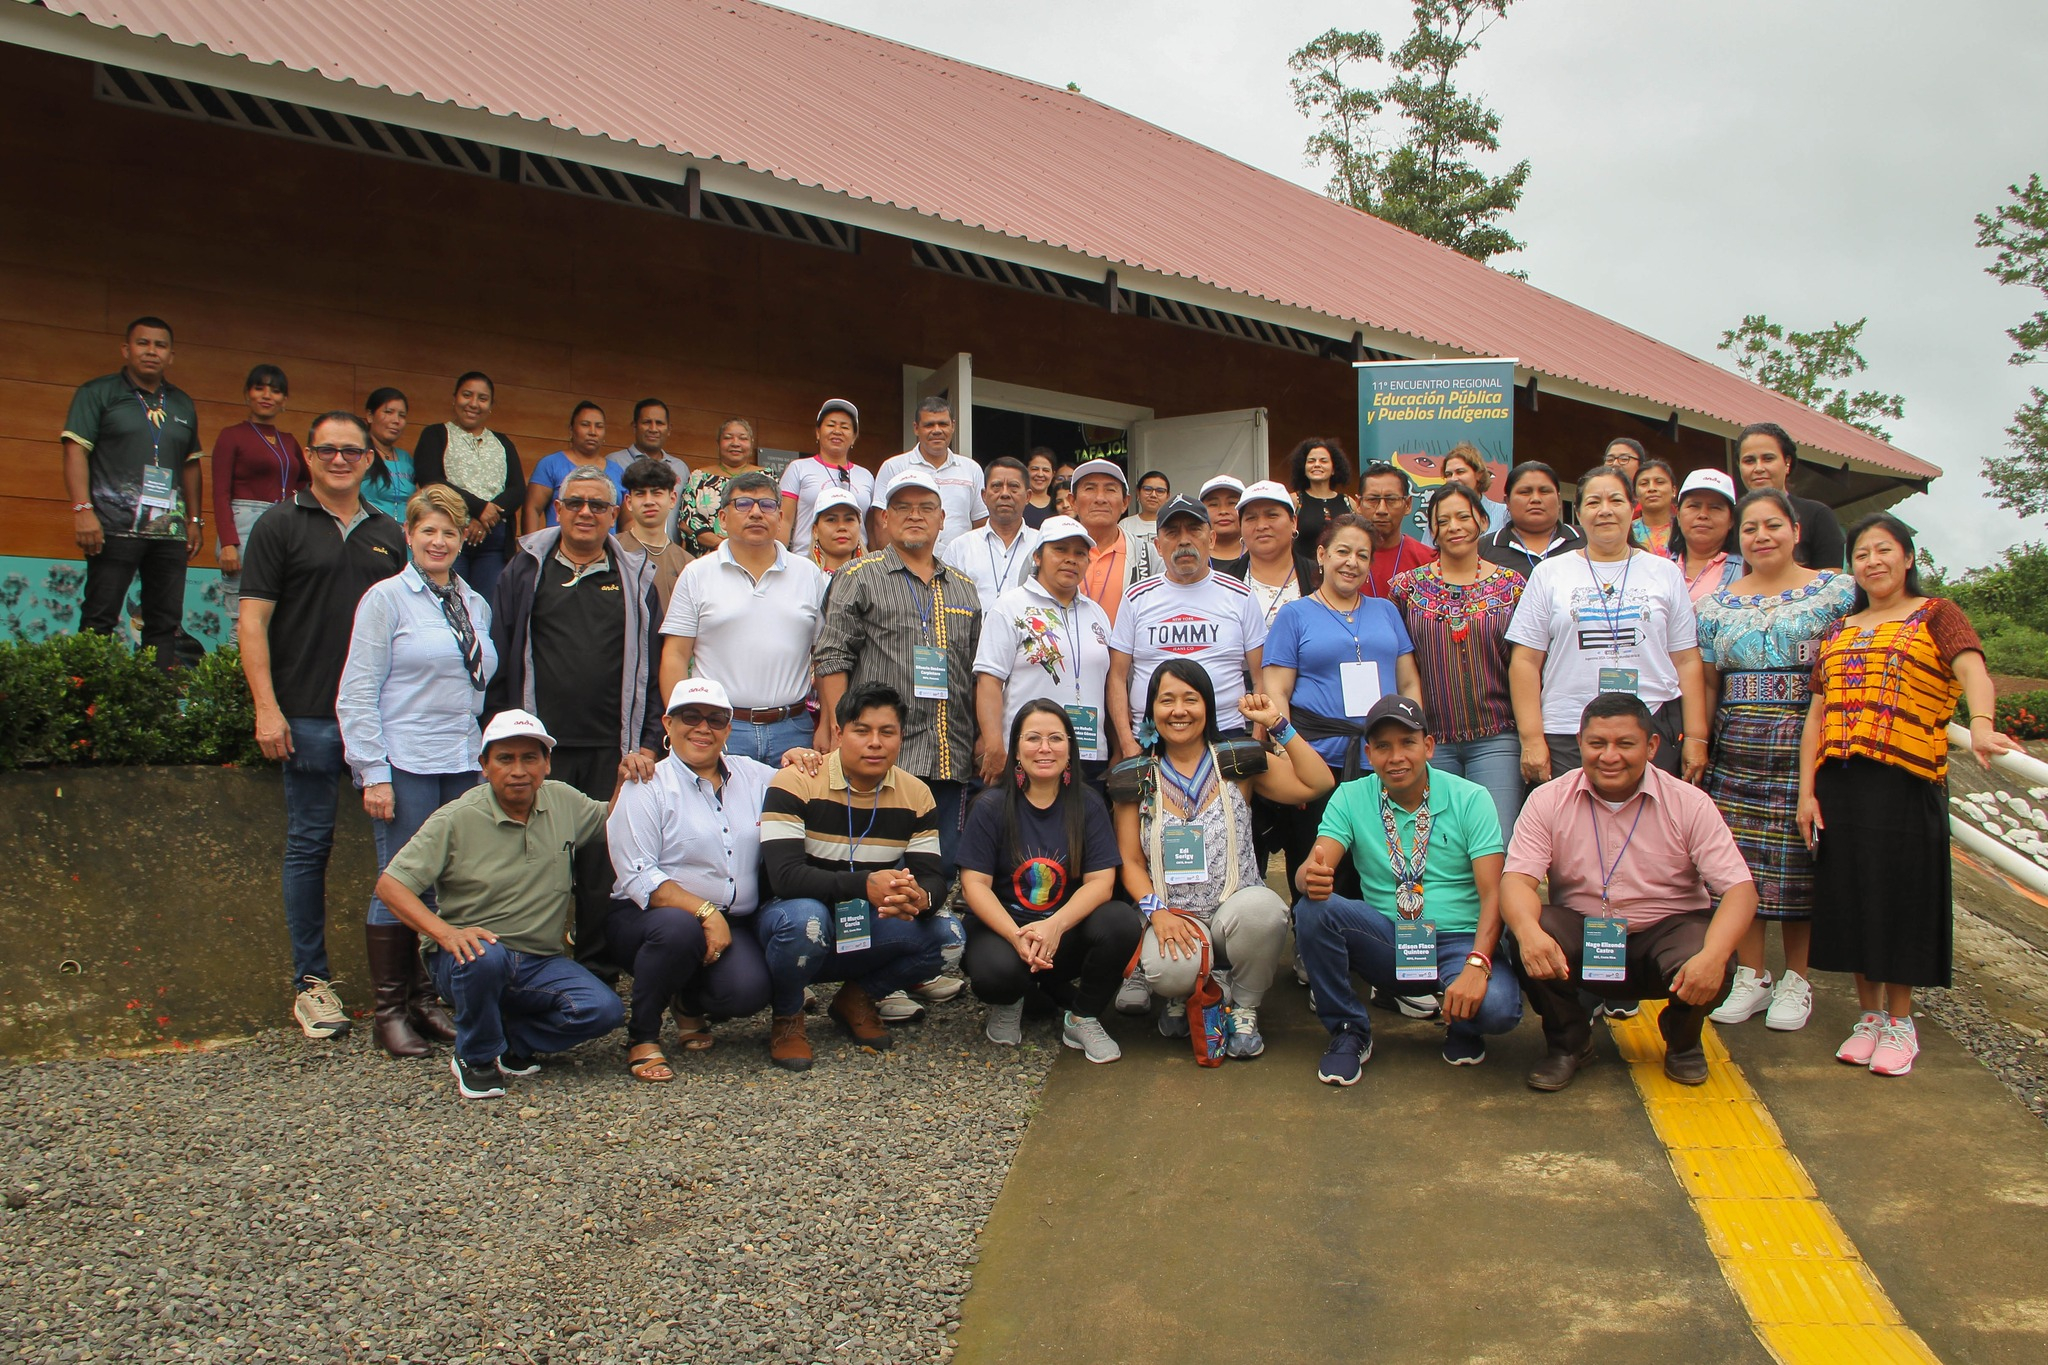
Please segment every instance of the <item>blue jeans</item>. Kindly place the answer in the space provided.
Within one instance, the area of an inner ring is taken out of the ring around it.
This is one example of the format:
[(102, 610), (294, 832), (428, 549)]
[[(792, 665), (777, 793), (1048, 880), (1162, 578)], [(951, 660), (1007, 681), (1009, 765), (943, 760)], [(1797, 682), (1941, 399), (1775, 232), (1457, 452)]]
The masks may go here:
[(1524, 790), (1520, 769), (1520, 739), (1514, 731), (1461, 742), (1438, 741), (1430, 767), (1463, 777), (1485, 788), (1496, 806), (1504, 841), (1511, 839), (1523, 800)]
[(326, 875), (334, 842), (340, 785), (349, 771), (337, 722), (330, 718), (286, 718), (294, 752), (282, 764), (287, 826), (282, 871), (283, 910), (292, 947), (292, 985), (302, 990), (305, 976), (332, 979), (325, 945)]
[(784, 753), (791, 748), (809, 748), (815, 733), (815, 723), (807, 711), (800, 711), (782, 720), (763, 724), (735, 718), (725, 752), (751, 758), (773, 767), (780, 767)]
[[(1395, 981), (1394, 926), (1389, 917), (1358, 900), (1334, 897), (1322, 901), (1303, 899), (1294, 907), (1297, 944), (1310, 979), (1318, 1015), (1329, 1032), (1349, 1031), (1370, 1037), (1371, 1025), (1364, 1004), (1351, 984), (1353, 972), (1373, 986), (1397, 994), (1441, 992), (1457, 979), (1474, 944), (1473, 933), (1437, 934), (1438, 981)], [(1522, 1017), (1522, 996), (1515, 973), (1496, 967), (1476, 1015), (1473, 1019), (1449, 1021), (1448, 1032), (1469, 1036), (1504, 1034), (1517, 1027)]]
[[(413, 774), (394, 767), (390, 772), (395, 816), (390, 821), (372, 820), (372, 829), (380, 877), (392, 858), (416, 834), (429, 815), (479, 783), (479, 771), (450, 774)], [(395, 925), (401, 922), (373, 892), (369, 901), (366, 922), (371, 925)], [(420, 898), (431, 909), (437, 904), (431, 889)]]
[(605, 959), (634, 978), (627, 1027), (628, 1046), (659, 1040), (665, 1011), (673, 1000), (682, 1004), (686, 1013), (718, 1020), (751, 1016), (769, 1003), (768, 977), (759, 946), (746, 927), (746, 917), (728, 919), (732, 942), (715, 963), (705, 963), (706, 939), (702, 925), (692, 913), (673, 906), (643, 908), (629, 901), (613, 900), (605, 937)]
[(456, 558), (452, 566), (454, 572), (482, 597), (495, 608), (495, 586), (504, 569), (511, 547), (511, 540), (507, 521), (501, 520), (477, 545), (465, 548)]
[(488, 1066), (506, 1052), (530, 1055), (562, 1052), (620, 1027), (626, 1012), (617, 992), (567, 956), (522, 954), (491, 942), (469, 963), (458, 963), (450, 952), (435, 951), (427, 961), (440, 996), (453, 1003), (457, 1055), (470, 1064)]
[(958, 928), (957, 921), (948, 926), (938, 914), (911, 920), (873, 916), (871, 948), (844, 953), (835, 952), (835, 927), (830, 907), (813, 899), (781, 899), (770, 902), (751, 917), (770, 980), (770, 1003), (775, 1015), (791, 1015), (801, 1011), (804, 988), (819, 981), (849, 981), (859, 984), (873, 1000), (938, 976)]

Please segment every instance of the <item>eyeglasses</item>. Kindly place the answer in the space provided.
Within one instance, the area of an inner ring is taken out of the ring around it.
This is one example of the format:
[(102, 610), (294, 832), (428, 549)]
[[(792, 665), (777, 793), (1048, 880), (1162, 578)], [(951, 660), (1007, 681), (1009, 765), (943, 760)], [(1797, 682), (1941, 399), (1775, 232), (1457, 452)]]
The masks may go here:
[(368, 458), (371, 452), (363, 447), (351, 446), (319, 445), (311, 448), (311, 453), (323, 460), (330, 462), (339, 458), (350, 464), (357, 464)]
[(573, 513), (610, 511), (614, 505), (610, 500), (579, 497), (558, 499), (558, 504), (563, 510)]
[(776, 499), (770, 498), (735, 497), (726, 505), (730, 508), (744, 513), (755, 511), (769, 512), (776, 510)]
[(691, 707), (670, 713), (668, 718), (686, 730), (707, 727), (713, 730), (725, 730), (732, 725), (732, 714), (728, 711), (708, 711)]
[(1359, 497), (1360, 502), (1367, 506), (1392, 506), (1409, 501), (1409, 495), (1367, 495)]

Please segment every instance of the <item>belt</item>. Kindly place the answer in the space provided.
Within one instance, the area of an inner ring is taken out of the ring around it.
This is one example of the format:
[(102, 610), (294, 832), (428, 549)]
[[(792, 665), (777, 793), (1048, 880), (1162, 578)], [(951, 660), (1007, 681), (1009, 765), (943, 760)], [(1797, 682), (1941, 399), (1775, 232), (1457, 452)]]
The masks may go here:
[(1722, 699), (1723, 704), (1754, 703), (1805, 704), (1810, 701), (1810, 676), (1805, 670), (1755, 670), (1722, 674)]
[(757, 724), (767, 724), (780, 721), (807, 711), (806, 702), (801, 700), (786, 706), (762, 709), (732, 708), (732, 714), (735, 719)]

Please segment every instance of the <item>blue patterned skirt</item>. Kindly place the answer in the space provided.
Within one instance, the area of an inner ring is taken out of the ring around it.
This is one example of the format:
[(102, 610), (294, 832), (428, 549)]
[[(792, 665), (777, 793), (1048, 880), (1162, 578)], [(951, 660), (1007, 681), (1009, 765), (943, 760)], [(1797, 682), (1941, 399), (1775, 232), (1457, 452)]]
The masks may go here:
[(1760, 900), (1757, 914), (1764, 919), (1810, 920), (1813, 903), (1813, 867), (1796, 825), (1799, 745), (1807, 708), (1801, 703), (1723, 703), (1716, 715), (1713, 758), (1705, 788), (1723, 816), (1752, 874)]

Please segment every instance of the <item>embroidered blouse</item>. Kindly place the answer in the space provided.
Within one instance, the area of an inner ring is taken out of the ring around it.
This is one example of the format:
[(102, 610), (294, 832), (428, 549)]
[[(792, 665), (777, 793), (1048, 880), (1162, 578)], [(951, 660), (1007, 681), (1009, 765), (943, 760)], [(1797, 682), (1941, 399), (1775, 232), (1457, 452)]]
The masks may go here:
[(1859, 757), (1889, 763), (1932, 783), (1945, 781), (1949, 744), (1946, 729), (1963, 689), (1951, 665), (1961, 653), (1983, 650), (1981, 641), (1961, 609), (1947, 599), (1931, 598), (1904, 620), (1864, 628), (1838, 621), (1824, 638), (1809, 684), (1825, 700), (1819, 760)]
[(1480, 578), (1467, 586), (1445, 581), (1440, 564), (1431, 564), (1397, 575), (1389, 586), (1389, 600), (1401, 611), (1414, 649), (1426, 714), (1440, 742), (1462, 742), (1514, 731), (1515, 721), (1508, 672), (1513, 647), (1505, 637), (1526, 581), (1514, 571), (1482, 561)]

